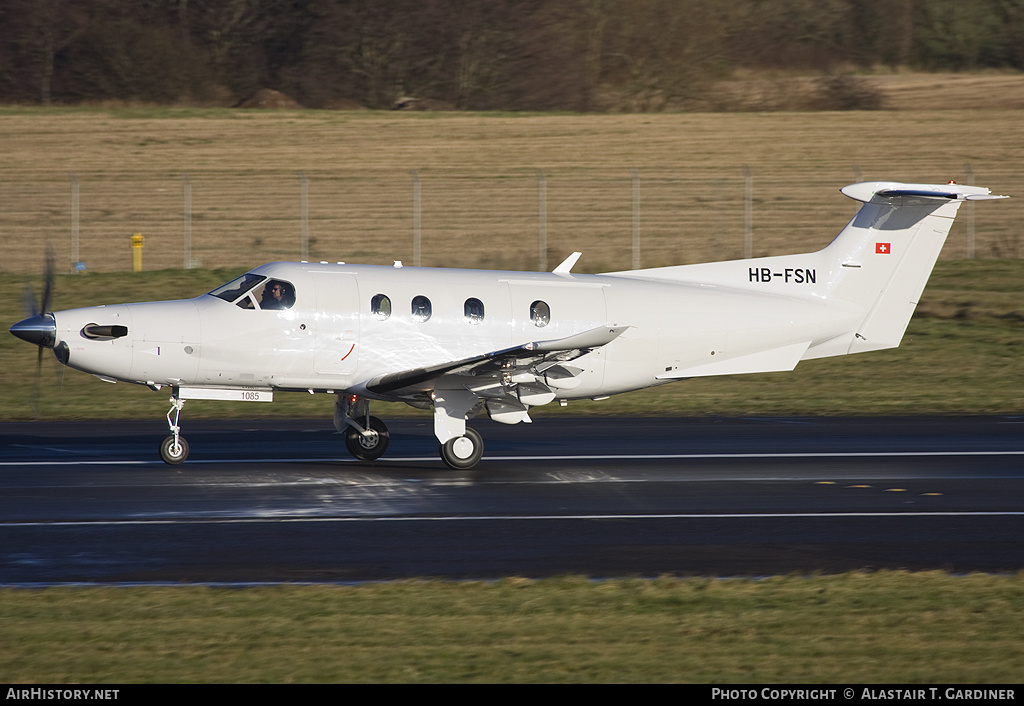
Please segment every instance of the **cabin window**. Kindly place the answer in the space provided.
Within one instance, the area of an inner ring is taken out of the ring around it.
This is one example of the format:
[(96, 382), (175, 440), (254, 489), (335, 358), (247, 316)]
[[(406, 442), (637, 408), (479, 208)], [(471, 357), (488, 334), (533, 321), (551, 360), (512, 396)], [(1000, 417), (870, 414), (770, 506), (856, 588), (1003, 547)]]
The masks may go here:
[(295, 304), (295, 290), (291, 283), (275, 279), (271, 279), (265, 285), (262, 292), (259, 303), (260, 308), (264, 310), (282, 310), (289, 309)]
[(432, 311), (430, 301), (426, 296), (418, 295), (412, 299), (411, 310), (413, 319), (420, 322), (424, 322), (430, 319)]
[(390, 317), (392, 310), (390, 298), (383, 294), (377, 294), (371, 298), (371, 309), (373, 317), (379, 320), (386, 320)]
[(478, 324), (482, 322), (484, 318), (484, 304), (478, 299), (474, 298), (470, 298), (466, 300), (464, 307), (464, 314), (466, 321), (472, 324)]
[(530, 306), (530, 317), (535, 326), (540, 327), (546, 326), (550, 320), (550, 307), (544, 302), (539, 300), (533, 302)]

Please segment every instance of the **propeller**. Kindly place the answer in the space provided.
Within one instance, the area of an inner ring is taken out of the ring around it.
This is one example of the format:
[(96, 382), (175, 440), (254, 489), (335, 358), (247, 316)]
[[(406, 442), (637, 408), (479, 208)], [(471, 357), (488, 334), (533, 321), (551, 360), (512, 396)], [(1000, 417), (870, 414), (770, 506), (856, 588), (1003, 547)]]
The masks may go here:
[(53, 349), (55, 345), (56, 333), (55, 319), (50, 311), (55, 273), (55, 256), (52, 247), (48, 245), (46, 251), (43, 279), (43, 294), (41, 302), (37, 300), (30, 284), (26, 283), (24, 294), (24, 308), (29, 317), (10, 327), (10, 332), (15, 336), (38, 347), (36, 379), (33, 386), (32, 401), (32, 408), (35, 415), (39, 416), (38, 404), (43, 352), (45, 348)]
[(47, 246), (44, 273), (43, 295), (41, 303), (37, 300), (30, 284), (26, 283), (24, 298), (25, 312), (29, 317), (13, 325), (10, 329), (11, 333), (21, 339), (39, 346), (39, 356), (41, 360), (43, 348), (53, 348), (55, 340), (55, 323), (50, 309), (53, 289), (55, 265), (55, 257), (52, 247)]

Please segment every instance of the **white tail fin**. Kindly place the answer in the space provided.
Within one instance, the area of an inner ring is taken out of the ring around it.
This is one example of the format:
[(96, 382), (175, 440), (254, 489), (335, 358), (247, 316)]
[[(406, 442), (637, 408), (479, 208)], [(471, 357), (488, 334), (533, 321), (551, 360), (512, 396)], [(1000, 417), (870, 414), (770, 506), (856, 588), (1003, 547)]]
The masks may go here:
[(851, 221), (825, 249), (810, 253), (612, 273), (621, 276), (720, 286), (819, 301), (855, 325), (840, 335), (814, 342), (801, 357), (807, 359), (898, 347), (962, 201), (1005, 198), (991, 195), (987, 188), (954, 184), (907, 184), (895, 182), (865, 182), (844, 187), (842, 193), (864, 204)]
[(1004, 197), (991, 196), (988, 189), (951, 183), (943, 185), (870, 182), (844, 187), (842, 193), (865, 204), (832, 243), (821, 252), (831, 269), (826, 295), (830, 304), (851, 306), (866, 311), (845, 352), (851, 353), (896, 347), (900, 342), (951, 227), (958, 209), (963, 201)]

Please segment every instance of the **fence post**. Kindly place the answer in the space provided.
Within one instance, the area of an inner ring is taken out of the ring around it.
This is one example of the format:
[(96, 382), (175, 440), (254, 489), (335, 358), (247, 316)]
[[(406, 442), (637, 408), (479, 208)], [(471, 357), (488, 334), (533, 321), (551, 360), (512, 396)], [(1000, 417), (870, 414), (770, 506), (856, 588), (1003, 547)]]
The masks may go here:
[(183, 238), (184, 242), (183, 263), (184, 269), (191, 269), (193, 266), (192, 251), (192, 196), (190, 176), (188, 172), (182, 173), (184, 206), (183, 207)]
[(547, 210), (546, 187), (546, 178), (543, 169), (537, 169), (538, 189), (538, 242), (539, 264), (539, 271), (544, 272), (548, 271), (547, 248)]
[[(975, 256), (975, 217), (974, 202), (969, 200), (967, 203), (967, 250), (966, 257), (973, 260)], [(970, 162), (964, 163), (965, 177), (965, 183), (968, 185), (974, 185), (974, 176), (972, 167)]]
[(309, 261), (309, 239), (308, 216), (308, 181), (304, 171), (297, 171), (300, 187), (300, 210), (301, 232), (301, 260), (305, 261)]
[(751, 170), (748, 166), (744, 165), (743, 169), (745, 186), (744, 213), (744, 257), (749, 260), (753, 255), (752, 236), (752, 203), (753, 181)]
[(640, 252), (640, 177), (636, 168), (631, 168), (632, 184), (632, 270), (640, 269), (641, 256)]
[(71, 266), (73, 271), (77, 272), (82, 270), (79, 254), (79, 242), (80, 204), (79, 181), (76, 173), (69, 173), (69, 178), (71, 189)]
[(417, 267), (421, 266), (421, 187), (419, 175), (417, 170), (411, 170), (410, 174), (412, 178), (413, 190), (413, 265)]

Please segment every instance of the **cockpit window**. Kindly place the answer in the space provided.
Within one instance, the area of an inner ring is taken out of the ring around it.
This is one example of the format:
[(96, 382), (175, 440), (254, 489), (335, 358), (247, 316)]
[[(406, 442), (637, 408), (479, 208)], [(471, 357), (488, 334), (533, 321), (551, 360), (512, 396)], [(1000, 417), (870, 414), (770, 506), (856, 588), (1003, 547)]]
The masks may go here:
[(250, 291), (257, 285), (265, 281), (266, 277), (251, 273), (247, 273), (209, 292), (209, 294), (228, 302), (234, 302)]
[(295, 294), (293, 286), (289, 283), (281, 280), (271, 279), (265, 285), (262, 292), (259, 304), (260, 308), (266, 310), (282, 310), (291, 308), (295, 302)]
[(251, 273), (247, 273), (208, 293), (244, 309), (282, 310), (291, 308), (295, 302), (295, 295), (294, 288), (291, 283)]

